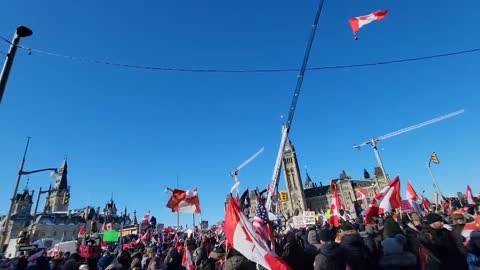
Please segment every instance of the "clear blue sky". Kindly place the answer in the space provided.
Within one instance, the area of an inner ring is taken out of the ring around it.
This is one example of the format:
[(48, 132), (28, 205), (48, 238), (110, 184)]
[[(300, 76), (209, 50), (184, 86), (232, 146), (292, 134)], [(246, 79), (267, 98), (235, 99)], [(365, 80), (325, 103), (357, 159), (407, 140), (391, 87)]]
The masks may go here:
[[(140, 218), (149, 208), (161, 223), (174, 224), (175, 216), (164, 207), (169, 197), (163, 191), (166, 186), (174, 187), (178, 173), (182, 189), (198, 187), (205, 219), (214, 222), (223, 219), (223, 202), (233, 180), (227, 175), (233, 168), (264, 145), (265, 153), (241, 173), (242, 188), (266, 187), (270, 179), (280, 138), (280, 115), (287, 113), (298, 73), (243, 74), (177, 73), (137, 70), (75, 62), (34, 53), (30, 56), (19, 50), (0, 111), (0, 178), (4, 186), (0, 191), (0, 214), (7, 211), (26, 137), (32, 137), (26, 170), (61, 165), (64, 154), (68, 154), (72, 192), (71, 205), (75, 208), (87, 205), (103, 206), (112, 193), (119, 207), (137, 211)], [(478, 53), (428, 61), (365, 68), (307, 72), (291, 134), (302, 168), (307, 165), (312, 179), (326, 183), (345, 169), (352, 177), (361, 177), (364, 168), (371, 170), (377, 163), (371, 149), (353, 150), (352, 144), (463, 108), (467, 109), (465, 115), (380, 143), (387, 172), (391, 175), (401, 174), (403, 191), (407, 179), (411, 179), (417, 191), (432, 194), (432, 184), (424, 164), (432, 151), (437, 151), (441, 162), (435, 169), (444, 193), (453, 194), (470, 184), (475, 194), (480, 191), (479, 170), (479, 95)], [(95, 1), (53, 1), (9, 1), (3, 4), (0, 20), (0, 34), (10, 39), (16, 26), (24, 23), (33, 29), (34, 35), (22, 41), (24, 45), (70, 55), (127, 63), (171, 67), (212, 68), (268, 68), (299, 67), (318, 1), (195, 1)], [(326, 0), (309, 66), (350, 64), (426, 55), (479, 47), (478, 14), (480, 1), (383, 1)], [(349, 18), (370, 13), (378, 9), (389, 9), (390, 13), (384, 21), (372, 23), (359, 32), (360, 41), (355, 42), (348, 24)], [(46, 174), (31, 175), (30, 188), (47, 187), (53, 180)], [(191, 223), (191, 215), (182, 215), (181, 224)], [(0, 50), (7, 51), (7, 44), (1, 44)]]

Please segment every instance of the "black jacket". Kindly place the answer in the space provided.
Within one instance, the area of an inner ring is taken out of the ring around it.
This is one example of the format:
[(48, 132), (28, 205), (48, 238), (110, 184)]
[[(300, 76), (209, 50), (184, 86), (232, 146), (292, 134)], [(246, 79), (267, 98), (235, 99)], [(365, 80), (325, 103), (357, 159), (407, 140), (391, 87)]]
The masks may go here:
[(346, 251), (346, 261), (351, 270), (365, 270), (370, 269), (369, 260), (369, 252), (367, 247), (365, 246), (363, 238), (356, 232), (346, 232), (348, 233), (342, 237), (341, 245)]
[(417, 263), (417, 259), (415, 255), (409, 252), (405, 252), (398, 254), (393, 254), (382, 256), (379, 261), (377, 269), (380, 270), (415, 270), (419, 269)]
[(334, 242), (327, 242), (322, 245), (319, 251), (319, 253), (315, 258), (314, 266), (314, 270), (345, 270), (346, 266), (345, 254), (345, 249), (338, 244)]

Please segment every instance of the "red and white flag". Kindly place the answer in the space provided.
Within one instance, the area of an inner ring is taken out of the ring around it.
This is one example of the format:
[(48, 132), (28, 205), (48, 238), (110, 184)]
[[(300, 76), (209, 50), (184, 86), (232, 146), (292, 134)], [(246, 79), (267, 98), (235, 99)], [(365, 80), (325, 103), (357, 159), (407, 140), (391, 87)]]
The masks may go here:
[(148, 210), (146, 214), (144, 216), (141, 222), (142, 225), (148, 225), (150, 216), (150, 210)]
[(469, 185), (467, 185), (466, 194), (465, 196), (467, 200), (467, 203), (470, 205), (474, 205), (475, 203), (473, 199), (472, 191)]
[(84, 224), (80, 229), (78, 234), (78, 238), (83, 238), (85, 237), (86, 229), (86, 224)]
[(372, 218), (388, 212), (392, 212), (392, 210), (401, 207), (400, 186), (400, 180), (398, 176), (387, 185), (381, 192), (377, 194), (368, 207), (366, 211), (366, 223), (370, 225)]
[(422, 195), (422, 205), (424, 206), (425, 210), (425, 211), (429, 211), (431, 206), (431, 204), (427, 198)]
[(184, 249), (184, 253), (182, 259), (182, 266), (186, 268), (186, 270), (195, 270), (195, 266), (193, 263), (192, 257), (190, 253), (190, 252), (186, 246)]
[(251, 222), (248, 219), (242, 212), (237, 204), (232, 197), (230, 197), (228, 206), (226, 211), (224, 229), (228, 243), (236, 250), (239, 252), (249, 260), (258, 264), (269, 270), (273, 269), (278, 270), (287, 270), (291, 269), (283, 260), (267, 247), (267, 243), (259, 236)]
[(149, 229), (141, 238), (141, 241), (144, 243), (146, 243), (151, 240), (151, 233)]
[(479, 218), (478, 214), (475, 214), (473, 222), (472, 222), (465, 224), (465, 225), (462, 231), (462, 236), (466, 238), (465, 244), (468, 244), (469, 239), (470, 241), (470, 236), (473, 231), (480, 231), (480, 216)]
[(357, 202), (358, 200), (362, 200), (365, 199), (368, 195), (368, 191), (361, 187), (359, 187), (357, 191)]
[(339, 211), (341, 207), (341, 203), (339, 198), (337, 189), (335, 189), (334, 192), (331, 203), (330, 208), (330, 213), (329, 224), (330, 224), (336, 227), (340, 227), (339, 219), (340, 213), (339, 215)]
[(102, 230), (103, 228), (103, 231), (113, 230), (114, 228), (114, 223), (112, 222), (113, 223), (104, 224)]
[(349, 22), (355, 37), (355, 40), (357, 40), (357, 32), (364, 26), (374, 21), (378, 21), (383, 19), (387, 16), (388, 12), (388, 10), (383, 11), (379, 10), (375, 12), (364, 16), (362, 16), (356, 17), (349, 20)]
[(173, 193), (166, 206), (172, 210), (172, 212), (193, 213), (201, 213), (199, 198), (197, 189), (196, 188), (192, 191), (188, 190), (186, 191), (175, 189)]
[(411, 184), (411, 183), (408, 179), (407, 182), (407, 186), (406, 199), (414, 202), (418, 200), (419, 197), (418, 196), (416, 192)]

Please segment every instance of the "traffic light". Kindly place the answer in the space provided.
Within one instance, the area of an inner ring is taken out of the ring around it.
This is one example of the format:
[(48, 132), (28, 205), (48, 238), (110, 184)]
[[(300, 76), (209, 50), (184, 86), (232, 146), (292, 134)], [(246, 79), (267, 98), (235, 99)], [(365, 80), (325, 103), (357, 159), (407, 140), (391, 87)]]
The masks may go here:
[(431, 160), (434, 162), (432, 163), (439, 164), (439, 160), (436, 153), (434, 151), (431, 156)]
[(17, 244), (26, 244), (27, 242), (28, 234), (29, 233), (25, 231), (21, 231), (18, 233), (17, 240)]
[(70, 196), (70, 192), (68, 191), (66, 192), (65, 192), (63, 200), (63, 204), (68, 204), (69, 202)]
[(285, 202), (288, 201), (288, 196), (286, 191), (282, 190), (279, 193), (280, 200), (281, 202)]

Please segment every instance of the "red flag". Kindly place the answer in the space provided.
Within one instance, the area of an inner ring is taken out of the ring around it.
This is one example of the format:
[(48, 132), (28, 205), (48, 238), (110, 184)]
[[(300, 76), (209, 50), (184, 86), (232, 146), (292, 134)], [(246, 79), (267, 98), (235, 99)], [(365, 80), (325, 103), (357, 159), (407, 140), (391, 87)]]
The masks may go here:
[(466, 224), (463, 229), (462, 232), (462, 236), (466, 238), (464, 239), (467, 239), (465, 243), (468, 243), (469, 239), (470, 241), (470, 236), (473, 231), (480, 231), (480, 218), (477, 213), (476, 215), (475, 213), (474, 220), (471, 222)]
[(357, 191), (357, 200), (361, 200), (365, 199), (368, 195), (368, 194), (367, 190), (363, 189), (365, 188), (359, 187)]
[(78, 238), (83, 238), (85, 237), (86, 229), (86, 224), (84, 224), (80, 229), (79, 233), (78, 234)]
[(182, 259), (182, 266), (186, 268), (186, 270), (195, 270), (195, 266), (193, 263), (193, 261), (190, 252), (186, 246), (184, 249), (184, 253)]
[(274, 251), (270, 251), (266, 243), (258, 234), (250, 221), (244, 215), (237, 204), (232, 197), (230, 197), (228, 206), (226, 211), (224, 229), (226, 235), (227, 241), (233, 248), (239, 252), (249, 260), (258, 264), (269, 270), (273, 269), (278, 270), (287, 270), (291, 269), (281, 258), (276, 255)]
[(106, 243), (104, 241), (102, 236), (101, 241), (101, 248), (103, 249), (107, 249), (108, 247)]
[(141, 241), (144, 243), (148, 243), (146, 242), (150, 241), (151, 237), (151, 233), (149, 229), (141, 238)]
[(149, 221), (150, 214), (150, 210), (148, 210), (146, 214), (144, 216), (141, 222), (142, 225), (148, 225)]
[(188, 191), (190, 190), (185, 191), (176, 189), (172, 191), (173, 193), (166, 206), (172, 210), (172, 212), (195, 213), (201, 213), (199, 198), (197, 189), (196, 188), (192, 191)]
[(411, 184), (411, 183), (408, 179), (407, 182), (407, 189), (406, 198), (407, 200), (416, 201), (418, 200), (418, 196), (416, 192)]
[(400, 188), (400, 180), (398, 176), (387, 185), (381, 192), (377, 194), (368, 207), (366, 211), (366, 223), (371, 223), (372, 218), (378, 216), (387, 212), (392, 212), (393, 209), (401, 207)]
[(467, 203), (470, 205), (474, 205), (475, 203), (473, 199), (472, 191), (469, 185), (467, 185), (466, 194), (465, 196), (467, 200)]
[(339, 218), (339, 211), (341, 207), (341, 203), (339, 198), (337, 189), (335, 189), (334, 192), (332, 199), (330, 208), (331, 212), (330, 216), (329, 223), (330, 224), (336, 227), (340, 227)]
[(261, 198), (258, 203), (254, 218), (253, 219), (253, 225), (256, 229), (257, 233), (262, 237), (262, 239), (270, 241), (273, 249), (274, 240), (273, 233), (270, 227), (268, 216), (268, 213), (265, 207), (263, 198), (262, 200)]
[(383, 19), (387, 16), (388, 12), (388, 10), (383, 11), (379, 10), (375, 12), (364, 16), (362, 16), (356, 17), (349, 20), (349, 22), (355, 37), (355, 39), (359, 39), (357, 37), (357, 32), (364, 26), (374, 21), (378, 21)]
[(425, 198), (422, 194), (422, 204), (427, 212), (428, 210), (429, 212), (431, 205), (431, 203), (427, 200), (429, 199)]

